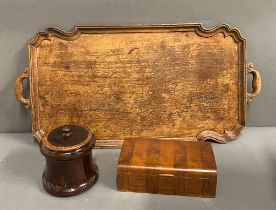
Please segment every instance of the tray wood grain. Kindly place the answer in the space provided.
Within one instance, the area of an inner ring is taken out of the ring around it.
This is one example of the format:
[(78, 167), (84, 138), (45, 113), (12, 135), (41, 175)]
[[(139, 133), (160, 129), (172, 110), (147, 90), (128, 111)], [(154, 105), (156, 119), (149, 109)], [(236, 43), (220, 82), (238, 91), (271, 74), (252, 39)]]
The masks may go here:
[[(120, 147), (124, 138), (138, 137), (150, 137), (170, 139), (195, 140), (203, 141), (211, 139), (220, 143), (226, 143), (236, 138), (246, 123), (246, 112), (247, 104), (260, 92), (261, 84), (260, 74), (246, 61), (246, 42), (237, 29), (231, 29), (228, 25), (224, 24), (211, 29), (205, 29), (199, 24), (172, 25), (97, 26), (77, 26), (70, 32), (64, 32), (55, 28), (50, 28), (43, 32), (39, 32), (29, 44), (29, 66), (16, 81), (15, 90), (17, 99), (28, 108), (32, 109), (32, 130), (37, 139), (41, 140), (43, 136), (54, 128), (66, 124), (76, 124), (87, 127), (93, 131), (97, 139), (96, 147)], [(26, 78), (30, 80), (30, 99), (24, 98), (22, 81)], [(250, 72), (253, 76), (253, 93), (247, 93), (247, 76)]]

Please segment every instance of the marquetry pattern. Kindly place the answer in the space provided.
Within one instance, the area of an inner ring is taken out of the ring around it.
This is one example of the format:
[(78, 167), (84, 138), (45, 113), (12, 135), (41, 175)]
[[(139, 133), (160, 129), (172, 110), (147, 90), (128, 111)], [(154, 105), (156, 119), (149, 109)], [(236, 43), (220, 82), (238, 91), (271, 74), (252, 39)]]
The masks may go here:
[(216, 193), (217, 173), (215, 160), (211, 144), (204, 142), (191, 142), (175, 140), (141, 139), (138, 138), (134, 139), (127, 139), (124, 141), (120, 156), (118, 166), (117, 182), (118, 190), (123, 191), (154, 193), (177, 195), (208, 197), (215, 197)]

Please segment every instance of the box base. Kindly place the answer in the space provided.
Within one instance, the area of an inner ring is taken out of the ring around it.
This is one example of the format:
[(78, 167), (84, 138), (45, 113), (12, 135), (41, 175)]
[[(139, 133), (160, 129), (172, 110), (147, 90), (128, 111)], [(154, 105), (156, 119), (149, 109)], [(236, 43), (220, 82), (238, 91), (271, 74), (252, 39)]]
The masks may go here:
[(206, 178), (186, 177), (169, 176), (155, 175), (131, 174), (121, 174), (117, 176), (117, 187), (118, 191), (125, 192), (147, 193), (154, 194), (175, 195), (184, 196), (198, 197), (215, 198), (216, 196), (216, 188), (217, 178), (215, 177)]

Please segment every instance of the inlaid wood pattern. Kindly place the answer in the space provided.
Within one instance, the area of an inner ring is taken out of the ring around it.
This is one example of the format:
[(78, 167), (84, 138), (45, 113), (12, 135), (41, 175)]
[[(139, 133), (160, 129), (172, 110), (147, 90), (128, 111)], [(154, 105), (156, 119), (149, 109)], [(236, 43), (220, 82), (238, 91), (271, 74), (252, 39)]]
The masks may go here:
[(191, 142), (176, 140), (167, 140), (151, 139), (137, 138), (135, 139), (126, 139), (123, 144), (118, 164), (117, 182), (118, 190), (123, 191), (127, 191), (153, 193), (180, 195), (208, 197), (216, 197), (217, 170), (215, 160), (212, 148), (210, 143), (202, 142)]

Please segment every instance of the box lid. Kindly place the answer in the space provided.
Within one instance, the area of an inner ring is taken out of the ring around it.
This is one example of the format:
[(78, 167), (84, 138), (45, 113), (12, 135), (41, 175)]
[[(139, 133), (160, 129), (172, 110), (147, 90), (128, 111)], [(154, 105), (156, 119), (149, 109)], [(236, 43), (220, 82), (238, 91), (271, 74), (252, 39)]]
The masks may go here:
[(118, 164), (118, 172), (123, 173), (150, 174), (149, 175), (179, 176), (198, 176), (203, 177), (216, 176), (217, 170), (215, 159), (211, 144), (206, 142), (198, 142), (174, 140), (168, 140), (132, 138), (133, 139), (126, 139), (123, 144)]

